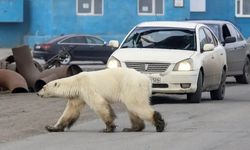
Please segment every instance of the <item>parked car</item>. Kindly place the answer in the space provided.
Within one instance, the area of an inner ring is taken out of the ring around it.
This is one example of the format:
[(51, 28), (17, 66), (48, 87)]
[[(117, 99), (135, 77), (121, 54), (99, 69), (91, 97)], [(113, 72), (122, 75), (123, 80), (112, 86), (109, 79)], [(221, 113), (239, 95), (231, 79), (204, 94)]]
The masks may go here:
[[(119, 47), (111, 56), (108, 61), (107, 67), (111, 68), (116, 67), (125, 67), (132, 68), (145, 74), (152, 80), (152, 92), (155, 93), (182, 94), (187, 94), (187, 100), (190, 102), (200, 103), (201, 99), (202, 91), (210, 91), (211, 99), (220, 100), (224, 99), (225, 89), (225, 82), (227, 67), (225, 50), (216, 37), (206, 25), (188, 22), (168, 22), (160, 21), (158, 22), (145, 22), (138, 25), (131, 30)], [(118, 41), (112, 40), (108, 43), (116, 48), (119, 45)]]
[(35, 44), (34, 46), (33, 57), (36, 58), (43, 59), (47, 61), (54, 56), (59, 53), (60, 50), (69, 50), (67, 57), (60, 63), (64, 64), (68, 64), (72, 61), (101, 61), (106, 64), (107, 60), (114, 50), (114, 49), (107, 45), (105, 41), (95, 36), (76, 34), (68, 34), (70, 35), (65, 35), (57, 37), (52, 39), (47, 42), (40, 44)]
[(227, 76), (233, 76), (235, 77), (237, 82), (246, 84), (250, 83), (250, 46), (249, 42), (248, 42), (237, 28), (231, 23), (227, 21), (215, 20), (197, 20), (191, 22), (196, 22), (205, 24), (211, 28), (218, 38), (219, 40), (225, 48), (226, 49), (227, 59), (228, 69)]

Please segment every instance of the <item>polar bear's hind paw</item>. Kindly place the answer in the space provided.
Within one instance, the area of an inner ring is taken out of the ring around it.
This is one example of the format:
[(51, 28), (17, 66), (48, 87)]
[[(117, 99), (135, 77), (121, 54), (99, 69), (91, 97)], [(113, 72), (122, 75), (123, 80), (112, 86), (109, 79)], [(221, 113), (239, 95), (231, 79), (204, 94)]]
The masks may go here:
[(51, 126), (47, 125), (46, 127), (45, 125), (45, 129), (49, 132), (64, 132), (64, 128)]

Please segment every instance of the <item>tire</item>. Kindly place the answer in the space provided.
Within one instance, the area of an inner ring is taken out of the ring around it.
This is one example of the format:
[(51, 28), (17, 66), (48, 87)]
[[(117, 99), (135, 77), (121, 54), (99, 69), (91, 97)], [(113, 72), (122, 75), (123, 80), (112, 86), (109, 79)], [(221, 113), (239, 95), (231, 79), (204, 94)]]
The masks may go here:
[(197, 83), (197, 88), (195, 93), (188, 93), (187, 96), (187, 101), (190, 103), (200, 103), (201, 101), (202, 92), (203, 88), (203, 76), (202, 72), (199, 72)]
[(212, 100), (223, 100), (225, 95), (226, 80), (226, 74), (225, 70), (223, 70), (221, 79), (220, 84), (218, 89), (210, 91), (210, 96)]
[(59, 62), (63, 65), (67, 65), (71, 62), (72, 58), (72, 57), (68, 52), (65, 56), (65, 59), (64, 59)]
[(44, 69), (40, 63), (34, 60), (33, 61), (33, 62), (36, 68), (37, 68), (41, 73)]
[(250, 82), (250, 62), (248, 58), (247, 58), (244, 65), (243, 70), (243, 74), (239, 76), (235, 76), (236, 82), (238, 83), (245, 84), (249, 84)]

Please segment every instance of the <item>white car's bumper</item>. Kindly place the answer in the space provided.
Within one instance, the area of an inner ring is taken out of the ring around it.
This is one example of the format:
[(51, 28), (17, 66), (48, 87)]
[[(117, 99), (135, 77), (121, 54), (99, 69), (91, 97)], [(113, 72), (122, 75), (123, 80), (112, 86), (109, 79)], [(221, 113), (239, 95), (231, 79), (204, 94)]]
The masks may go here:
[(155, 73), (150, 74), (144, 73), (151, 79), (153, 86), (152, 92), (155, 93), (169, 93), (174, 94), (183, 93), (193, 93), (196, 91), (197, 87), (197, 81), (199, 73), (199, 70), (194, 70), (196, 71), (172, 71), (165, 73), (161, 73), (153, 74)]

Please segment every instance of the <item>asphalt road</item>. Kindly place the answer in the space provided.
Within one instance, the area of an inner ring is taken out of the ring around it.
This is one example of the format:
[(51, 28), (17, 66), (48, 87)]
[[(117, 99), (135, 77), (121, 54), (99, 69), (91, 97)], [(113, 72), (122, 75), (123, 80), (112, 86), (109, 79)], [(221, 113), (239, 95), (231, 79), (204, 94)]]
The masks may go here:
[[(146, 124), (146, 128), (143, 132), (129, 133), (121, 132), (122, 128), (129, 126), (128, 115), (121, 109), (116, 109), (118, 116), (116, 123), (118, 126), (116, 133), (103, 133), (99, 131), (104, 128), (104, 124), (96, 117), (86, 120), (81, 120), (69, 131), (61, 133), (50, 133), (44, 132), (35, 135), (6, 142), (0, 143), (0, 150), (25, 150), (29, 149), (44, 150), (56, 150), (54, 149), (67, 150), (71, 149), (78, 150), (93, 150), (102, 149), (115, 150), (119, 149), (123, 150), (160, 150), (164, 149), (175, 150), (250, 150), (250, 85), (240, 85), (230, 81), (227, 85), (225, 100), (219, 101), (211, 101), (208, 93), (204, 93), (202, 103), (198, 104), (189, 104), (185, 103), (185, 96), (171, 95), (165, 96), (159, 95), (153, 98), (154, 103), (153, 107), (157, 110), (161, 112), (168, 124), (166, 132), (161, 133), (157, 133), (151, 124)], [(90, 109), (84, 112), (89, 113)], [(43, 101), (40, 99), (35, 99), (38, 101)], [(57, 103), (56, 99), (53, 103)], [(50, 102), (46, 102), (47, 106)], [(45, 103), (42, 107), (46, 107)], [(45, 110), (47, 108), (39, 108)], [(51, 121), (52, 117), (48, 120)]]

